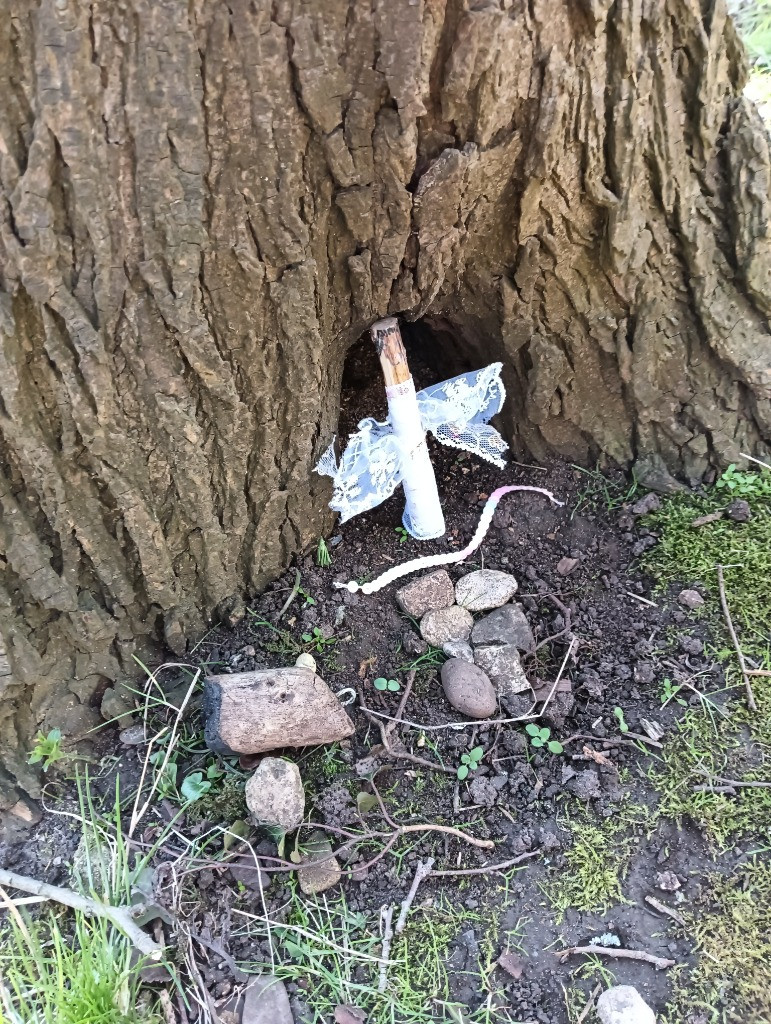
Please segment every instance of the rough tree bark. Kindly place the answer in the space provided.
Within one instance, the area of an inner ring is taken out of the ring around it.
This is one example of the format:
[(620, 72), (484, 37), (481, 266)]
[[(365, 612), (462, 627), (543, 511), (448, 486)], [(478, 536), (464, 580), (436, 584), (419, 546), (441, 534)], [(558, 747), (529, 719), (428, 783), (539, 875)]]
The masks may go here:
[(72, 740), (98, 722), (101, 695), (131, 671), (130, 654), (162, 638), (177, 653), (232, 596), (256, 590), (329, 525), (326, 483), (310, 470), (335, 429), (345, 351), (375, 318), (396, 313), (453, 332), (474, 359), (503, 358), (509, 394), (506, 424), (515, 452), (589, 459), (601, 451), (644, 470), (695, 478), (747, 450), (766, 456), (771, 432), (769, 143), (753, 107), (742, 98), (743, 56), (722, 0), (194, 0), (0, 0), (0, 619), (8, 663), (0, 656), (0, 788), (6, 809), (37, 785), (22, 757), (32, 731), (56, 725)]

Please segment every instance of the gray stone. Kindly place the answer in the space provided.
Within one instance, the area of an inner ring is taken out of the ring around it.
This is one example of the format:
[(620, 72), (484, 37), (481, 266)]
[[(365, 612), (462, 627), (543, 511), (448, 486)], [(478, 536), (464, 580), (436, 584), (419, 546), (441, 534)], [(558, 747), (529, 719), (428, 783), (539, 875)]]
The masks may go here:
[(576, 567), (579, 563), (578, 558), (562, 557), (557, 564), (556, 570), (559, 575), (564, 576), (569, 575)]
[(475, 571), (461, 578), (456, 585), (455, 592), (457, 603), (470, 611), (483, 611), (497, 608), (507, 603), (514, 595), (519, 587), (513, 575), (495, 570), (484, 569)]
[(420, 622), (421, 635), (426, 642), (432, 646), (441, 648), (448, 641), (467, 640), (471, 632), (473, 624), (473, 616), (464, 608), (454, 605), (447, 608), (429, 611), (422, 618)]
[(270, 884), (270, 876), (264, 873), (257, 865), (254, 858), (249, 854), (240, 854), (228, 863), (229, 870), (233, 880), (259, 896), (261, 890)]
[(502, 646), (492, 647), (481, 647), (475, 649), (475, 664), (481, 668), (491, 679), (501, 697), (512, 695), (531, 690), (530, 684), (521, 665), (519, 653), (517, 647), (512, 644)]
[(470, 663), (474, 663), (474, 654), (471, 645), (465, 641), (448, 641), (442, 645), (443, 653), (449, 658), (459, 658)]
[(305, 805), (305, 795), (302, 781), (298, 767), (294, 763), (280, 758), (266, 757), (261, 762), (246, 784), (245, 796), (251, 819), (255, 825), (261, 826), (276, 827), (289, 831), (299, 826), (303, 820)]
[(533, 634), (522, 607), (517, 604), (508, 604), (491, 612), (475, 623), (471, 633), (471, 643), (476, 647), (500, 645), (514, 645), (520, 650), (528, 652), (534, 650), (535, 642)]
[(601, 993), (596, 1004), (596, 1012), (602, 1024), (656, 1024), (655, 1014), (633, 986), (614, 986)]
[(311, 895), (325, 891), (339, 882), (342, 874), (340, 865), (336, 857), (331, 856), (333, 852), (330, 840), (321, 831), (314, 831), (303, 845), (304, 852), (302, 862), (298, 869), (297, 875), (301, 890), (306, 895)]
[(632, 507), (633, 514), (639, 516), (644, 515), (659, 509), (661, 504), (659, 496), (651, 492), (639, 499)]
[(283, 982), (271, 975), (261, 975), (254, 979), (246, 990), (240, 1024), (294, 1024), (294, 1019), (290, 1006), (288, 995)]
[(125, 729), (132, 725), (134, 721), (133, 715), (134, 705), (132, 697), (122, 689), (108, 688), (104, 693), (100, 707), (100, 712), (104, 720), (110, 722), (116, 722), (120, 729)]
[(684, 589), (678, 596), (678, 601), (684, 608), (693, 609), (703, 606), (705, 602), (701, 594), (697, 591), (693, 589)]
[(399, 589), (396, 593), (396, 601), (400, 608), (407, 614), (419, 619), (429, 611), (450, 607), (455, 601), (453, 584), (446, 570), (440, 569), (412, 581)]
[(733, 521), (738, 522), (748, 522), (752, 517), (752, 512), (749, 504), (746, 500), (740, 499), (736, 499), (729, 504), (726, 510), (727, 517)]
[(656, 876), (656, 881), (657, 887), (663, 891), (673, 892), (681, 888), (681, 884), (679, 879), (673, 871), (669, 870), (662, 872), (658, 872)]
[(442, 667), (441, 676), (444, 692), (450, 704), (459, 712), (471, 718), (480, 719), (486, 718), (495, 713), (497, 706), (496, 692), (488, 676), (478, 667), (458, 658), (454, 658), (447, 661)]
[(567, 787), (577, 798), (586, 802), (599, 798), (602, 794), (598, 775), (594, 770), (588, 769), (578, 773), (568, 781)]
[(122, 730), (119, 735), (119, 739), (121, 743), (127, 746), (143, 745), (149, 742), (145, 734), (145, 727), (141, 724), (136, 724), (128, 727)]

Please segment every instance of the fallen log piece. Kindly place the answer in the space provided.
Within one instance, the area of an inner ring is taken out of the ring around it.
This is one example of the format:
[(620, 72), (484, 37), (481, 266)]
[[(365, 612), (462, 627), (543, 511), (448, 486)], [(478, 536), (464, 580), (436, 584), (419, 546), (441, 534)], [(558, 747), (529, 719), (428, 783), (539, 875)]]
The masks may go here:
[(353, 723), (325, 682), (308, 668), (292, 667), (213, 676), (205, 678), (203, 701), (205, 720), (205, 740), (211, 751), (226, 755), (254, 754), (286, 747), (300, 747), (330, 743), (347, 738), (355, 732)]

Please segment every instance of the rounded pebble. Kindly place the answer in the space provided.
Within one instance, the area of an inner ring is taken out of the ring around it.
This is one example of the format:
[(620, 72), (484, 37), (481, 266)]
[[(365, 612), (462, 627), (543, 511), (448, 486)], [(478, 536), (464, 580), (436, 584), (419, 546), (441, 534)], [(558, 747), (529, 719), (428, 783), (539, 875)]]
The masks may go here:
[(444, 692), (450, 704), (459, 712), (471, 718), (482, 719), (489, 717), (495, 713), (497, 706), (497, 698), (495, 690), (488, 676), (478, 667), (458, 658), (449, 659), (442, 667), (441, 678)]

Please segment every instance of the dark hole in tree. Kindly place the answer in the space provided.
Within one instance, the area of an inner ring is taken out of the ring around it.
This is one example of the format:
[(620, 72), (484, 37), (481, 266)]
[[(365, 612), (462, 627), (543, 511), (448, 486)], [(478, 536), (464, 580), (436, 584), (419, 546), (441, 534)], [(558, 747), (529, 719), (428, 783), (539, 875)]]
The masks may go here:
[[(446, 321), (421, 319), (413, 323), (400, 320), (400, 327), (416, 389), (420, 390), (431, 385), (485, 365), (485, 358), (475, 356), (464, 341)], [(383, 421), (387, 414), (384, 380), (377, 355), (368, 329), (349, 350), (344, 365), (338, 435), (342, 446), (362, 419), (370, 415)]]

